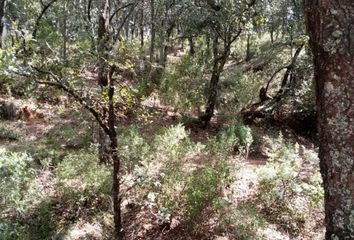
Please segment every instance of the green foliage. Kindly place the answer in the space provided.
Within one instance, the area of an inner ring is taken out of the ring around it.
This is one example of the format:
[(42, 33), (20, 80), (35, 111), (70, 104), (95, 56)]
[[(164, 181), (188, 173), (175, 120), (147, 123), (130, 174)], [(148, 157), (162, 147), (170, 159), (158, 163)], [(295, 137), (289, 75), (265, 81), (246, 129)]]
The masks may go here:
[(251, 71), (244, 73), (240, 70), (236, 68), (230, 68), (230, 70), (226, 70), (222, 77), (222, 81), (220, 83), (220, 90), (219, 97), (220, 99), (219, 104), (222, 112), (225, 112), (231, 114), (239, 111), (243, 108), (248, 106), (258, 100), (258, 91), (263, 82), (262, 76), (259, 73)]
[(205, 86), (206, 81), (203, 76), (207, 68), (205, 64), (202, 59), (198, 58), (198, 56), (193, 57), (189, 55), (184, 55), (179, 61), (168, 66), (162, 78), (160, 90), (160, 94), (165, 102), (170, 104), (183, 111), (192, 109), (200, 106), (204, 104)]
[(56, 126), (48, 132), (46, 134), (46, 144), (54, 147), (55, 148), (61, 148), (76, 149), (85, 147), (89, 147), (91, 139), (90, 133), (88, 129), (82, 129), (80, 125), (75, 125), (72, 123), (63, 123), (65, 124), (60, 124)]
[(7, 209), (18, 213), (22, 213), (32, 205), (30, 204), (36, 196), (38, 196), (37, 188), (34, 182), (33, 182), (35, 174), (34, 170), (30, 166), (32, 159), (28, 154), (24, 153), (15, 152), (11, 152), (3, 148), (0, 148), (0, 193), (1, 191), (0, 200), (0, 209), (3, 210)]
[(253, 141), (252, 132), (252, 131), (249, 126), (244, 125), (241, 121), (237, 121), (237, 122), (222, 129), (220, 131), (217, 136), (215, 140), (211, 141), (213, 149), (215, 149), (215, 151), (226, 151), (224, 152), (229, 153), (237, 149), (241, 152), (244, 151), (248, 151)]
[(190, 149), (191, 144), (190, 140), (188, 136), (189, 135), (182, 124), (179, 124), (165, 129), (162, 133), (156, 136), (154, 142), (154, 148), (156, 156), (163, 161), (175, 161), (179, 159), (187, 153)]
[(299, 154), (299, 145), (286, 142), (281, 135), (278, 138), (269, 142), (270, 146), (267, 150), (269, 161), (265, 167), (260, 170), (259, 177), (260, 191), (257, 198), (262, 205), (262, 210), (266, 212), (275, 219), (284, 225), (285, 228), (293, 233), (298, 233), (304, 226), (305, 221), (309, 218), (312, 211), (322, 205), (323, 193), (320, 174), (318, 168), (318, 159), (316, 153), (309, 150), (303, 149), (304, 154)]
[(27, 231), (26, 226), (21, 225), (20, 223), (16, 223), (12, 222), (9, 220), (0, 219), (0, 239), (9, 240), (20, 240), (25, 239), (24, 237)]
[(150, 151), (150, 147), (145, 140), (140, 134), (138, 129), (134, 126), (130, 126), (130, 127), (123, 129), (121, 133), (117, 133), (119, 134), (118, 138), (119, 138), (118, 144), (120, 159), (122, 159), (123, 163), (130, 171), (144, 159)]
[(237, 239), (244, 240), (262, 240), (258, 233), (260, 230), (265, 228), (266, 224), (266, 220), (264, 216), (260, 214), (256, 206), (253, 204), (246, 203), (248, 204), (242, 204), (235, 209), (231, 209), (231, 210), (227, 212), (223, 219), (221, 219), (221, 225), (228, 229), (228, 231), (238, 237)]
[(203, 211), (208, 207), (213, 207), (215, 210), (221, 207), (223, 202), (220, 196), (221, 187), (229, 180), (229, 174), (230, 174), (228, 166), (221, 163), (218, 166), (208, 167), (202, 169), (198, 169), (193, 172), (188, 182), (186, 190), (184, 192), (184, 196), (186, 203), (186, 208), (187, 216), (189, 220), (195, 221), (201, 217)]
[(19, 132), (9, 129), (7, 129), (1, 122), (0, 125), (0, 139), (3, 139), (11, 141), (15, 141), (20, 139), (21, 135)]
[(126, 62), (125, 67), (129, 68), (133, 67), (132, 63), (128, 61), (127, 60), (135, 58), (137, 59), (142, 53), (140, 44), (138, 40), (136, 39), (129, 39), (123, 38), (121, 41), (117, 41), (115, 46), (114, 47), (114, 53), (112, 54), (118, 54), (115, 56), (125, 60), (126, 60)]
[(65, 156), (62, 162), (57, 165), (56, 172), (58, 179), (59, 192), (70, 195), (75, 194), (73, 195), (92, 196), (102, 194), (109, 194), (111, 191), (111, 172), (109, 167), (104, 165), (100, 165), (98, 162), (97, 152), (92, 150), (81, 150), (76, 153), (72, 153)]

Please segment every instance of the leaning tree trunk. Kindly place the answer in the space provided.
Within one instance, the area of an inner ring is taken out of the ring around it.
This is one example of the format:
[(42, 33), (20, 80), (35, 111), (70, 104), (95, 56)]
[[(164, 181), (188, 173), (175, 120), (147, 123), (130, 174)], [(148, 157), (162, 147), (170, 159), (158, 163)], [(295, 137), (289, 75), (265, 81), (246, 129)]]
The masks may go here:
[(326, 240), (345, 240), (354, 239), (354, 114), (354, 4), (353, 0), (343, 0), (339, 2), (334, 0), (305, 0), (306, 23), (312, 49), (314, 55), (315, 75), (317, 95), (318, 122), (320, 142), (319, 147), (320, 164), (325, 194), (325, 208)]
[(59, 0), (52, 0), (49, 2), (45, 5), (44, 4), (42, 10), (40, 14), (37, 18), (35, 24), (32, 35), (35, 40), (37, 37), (37, 33), (39, 29), (40, 25), (40, 22), (43, 17), (47, 11), (54, 3), (58, 1)]
[(209, 123), (214, 114), (216, 102), (217, 102), (217, 90), (220, 78), (220, 76), (223, 70), (228, 57), (230, 53), (231, 42), (224, 44), (224, 49), (221, 54), (222, 55), (219, 55), (218, 50), (218, 37), (215, 37), (213, 43), (213, 50), (214, 60), (212, 74), (209, 86), (208, 93), (208, 98), (205, 113), (201, 116), (198, 118), (201, 120), (203, 127), (206, 127)]

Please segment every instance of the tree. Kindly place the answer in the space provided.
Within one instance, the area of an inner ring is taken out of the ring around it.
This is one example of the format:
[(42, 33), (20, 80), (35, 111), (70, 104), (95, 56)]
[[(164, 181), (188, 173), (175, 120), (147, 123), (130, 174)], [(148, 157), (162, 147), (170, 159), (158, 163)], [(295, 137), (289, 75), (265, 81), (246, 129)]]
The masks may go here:
[[(245, 24), (245, 20), (248, 16), (251, 9), (255, 4), (257, 0), (253, 0), (249, 2), (235, 1), (226, 1), (222, 2), (222, 5), (216, 7), (212, 5), (211, 6), (213, 10), (211, 14), (210, 25), (211, 28), (214, 33), (213, 52), (213, 67), (208, 90), (208, 94), (205, 113), (199, 118), (204, 126), (207, 126), (214, 114), (215, 107), (217, 100), (217, 92), (220, 76), (223, 71), (228, 58), (230, 56), (232, 44), (237, 40), (241, 33)], [(219, 49), (219, 40), (222, 44), (222, 50)], [(208, 1), (208, 5), (210, 6), (211, 1)]]
[(5, 2), (7, 1), (3, 0), (0, 0), (0, 48), (2, 48), (2, 43), (3, 33), (4, 25), (5, 19), (4, 21), (5, 9)]
[(154, 57), (155, 45), (156, 32), (155, 25), (155, 2), (154, 0), (150, 0), (150, 12), (151, 18), (150, 22), (151, 26), (150, 27), (151, 35), (150, 52), (150, 61), (153, 61)]
[(306, 24), (314, 57), (315, 75), (316, 86), (319, 136), (319, 148), (320, 166), (325, 192), (325, 208), (326, 240), (339, 240), (354, 239), (354, 122), (354, 28), (354, 2), (350, 0), (337, 1), (333, 0), (305, 0), (305, 6)]

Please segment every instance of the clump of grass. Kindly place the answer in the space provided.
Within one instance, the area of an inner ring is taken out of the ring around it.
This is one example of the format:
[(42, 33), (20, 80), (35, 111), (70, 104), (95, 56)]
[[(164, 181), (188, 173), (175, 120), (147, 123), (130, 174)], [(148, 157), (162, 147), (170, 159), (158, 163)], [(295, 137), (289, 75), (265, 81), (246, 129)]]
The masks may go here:
[(1, 122), (0, 124), (0, 139), (2, 139), (12, 141), (16, 141), (20, 139), (21, 138), (21, 134), (18, 132), (13, 130), (7, 129)]

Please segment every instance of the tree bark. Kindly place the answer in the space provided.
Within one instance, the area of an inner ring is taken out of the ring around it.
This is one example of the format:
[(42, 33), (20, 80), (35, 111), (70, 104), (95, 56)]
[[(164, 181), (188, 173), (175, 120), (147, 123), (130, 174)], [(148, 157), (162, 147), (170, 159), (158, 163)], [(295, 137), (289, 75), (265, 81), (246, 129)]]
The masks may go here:
[(141, 47), (144, 47), (144, 0), (141, 1), (140, 12), (140, 27), (139, 25), (140, 29), (139, 29), (140, 31), (140, 43)]
[(246, 56), (245, 61), (248, 62), (251, 60), (251, 54), (250, 50), (251, 42), (251, 36), (249, 33), (247, 36), (246, 54)]
[(194, 56), (195, 52), (195, 46), (194, 42), (193, 37), (188, 37), (189, 47), (189, 54), (192, 56)]
[(150, 28), (151, 34), (150, 52), (150, 61), (152, 62), (154, 58), (155, 46), (156, 31), (155, 26), (155, 2), (154, 0), (150, 0), (151, 22), (151, 30)]
[(110, 145), (110, 153), (113, 164), (113, 175), (112, 173), (113, 180), (112, 189), (113, 205), (114, 217), (115, 235), (115, 239), (119, 240), (123, 239), (123, 234), (121, 214), (121, 207), (120, 184), (120, 159), (118, 153), (117, 135), (115, 127), (116, 123), (116, 117), (114, 109), (114, 96), (115, 90), (112, 76), (114, 71), (114, 67), (113, 66), (108, 76), (109, 82), (109, 89), (108, 96), (109, 100), (108, 113), (108, 122)]
[(209, 123), (214, 114), (216, 102), (217, 102), (217, 90), (220, 77), (227, 59), (230, 53), (230, 49), (231, 43), (229, 45), (225, 45), (223, 52), (219, 56), (218, 45), (218, 38), (216, 35), (213, 42), (213, 52), (214, 58), (212, 74), (211, 79), (209, 84), (208, 95), (208, 99), (207, 101), (205, 113), (201, 116), (198, 118), (201, 120), (203, 127), (206, 127)]
[(99, 56), (98, 63), (98, 84), (102, 87), (107, 86), (108, 83), (106, 69), (107, 69), (106, 62), (108, 56), (107, 49), (108, 51), (108, 46), (107, 46), (109, 39), (109, 35), (108, 37), (109, 31), (109, 0), (102, 0), (101, 3), (100, 12), (98, 21), (97, 44), (98, 44), (97, 48)]
[(3, 45), (3, 33), (5, 18), (5, 4), (6, 0), (0, 0), (0, 49), (2, 49)]
[(209, 86), (208, 97), (205, 113), (201, 116), (199, 116), (199, 119), (202, 123), (203, 127), (206, 127), (209, 123), (214, 114), (215, 107), (217, 99), (217, 91), (218, 85), (220, 78), (220, 76), (224, 69), (227, 60), (230, 55), (231, 45), (238, 37), (242, 33), (240, 28), (237, 33), (229, 34), (223, 41), (224, 46), (223, 51), (219, 55), (218, 44), (218, 37), (216, 33), (213, 43), (213, 67), (212, 74)]
[[(109, 0), (101, 0), (100, 13), (98, 19), (97, 43), (98, 59), (98, 66), (97, 81), (99, 86), (102, 90), (108, 84), (107, 63), (106, 63), (108, 56), (108, 48), (109, 34), (108, 30), (110, 21), (109, 14)], [(100, 163), (108, 164), (109, 160), (108, 152), (107, 133), (103, 132), (103, 130), (99, 127), (98, 137), (99, 159)], [(107, 117), (107, 110), (104, 106), (102, 115)]]
[(65, 2), (63, 8), (63, 14), (62, 31), (63, 43), (62, 56), (63, 60), (66, 60), (67, 56), (67, 43), (68, 39), (67, 32), (67, 2)]
[(291, 62), (287, 68), (287, 70), (284, 75), (281, 84), (281, 88), (283, 88), (287, 85), (289, 76), (293, 70), (295, 66), (297, 60), (299, 56), (301, 51), (303, 48), (304, 44), (301, 44), (299, 48), (296, 51), (293, 57), (292, 58)]
[(354, 2), (350, 0), (343, 0), (339, 2), (334, 0), (305, 0), (305, 12), (307, 29), (310, 36), (310, 42), (314, 57), (315, 75), (317, 98), (318, 123), (320, 143), (319, 148), (320, 166), (325, 193), (325, 208), (326, 240), (345, 240), (354, 239), (354, 114), (354, 16)]

